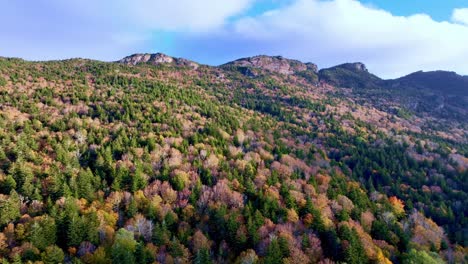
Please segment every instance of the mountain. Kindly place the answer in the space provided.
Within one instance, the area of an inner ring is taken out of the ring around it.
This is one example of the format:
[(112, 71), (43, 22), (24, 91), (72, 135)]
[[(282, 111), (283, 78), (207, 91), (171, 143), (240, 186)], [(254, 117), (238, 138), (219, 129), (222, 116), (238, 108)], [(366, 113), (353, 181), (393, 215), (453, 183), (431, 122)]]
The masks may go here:
[(352, 88), (351, 94), (345, 91), (345, 96), (352, 96), (356, 100), (362, 103), (368, 103), (379, 109), (389, 112), (397, 113), (401, 116), (409, 117), (409, 115), (414, 114), (432, 116), (437, 118), (465, 120), (468, 118), (468, 86), (467, 77), (459, 75), (453, 72), (438, 71), (430, 72), (416, 72), (397, 79), (384, 80), (369, 72), (364, 64), (360, 63), (348, 63), (325, 69), (319, 70), (319, 77), (320, 81), (331, 84), (337, 87), (348, 88)]
[(223, 65), (225, 67), (233, 66), (242, 67), (249, 67), (267, 70), (267, 71), (279, 73), (288, 75), (306, 71), (311, 71), (315, 73), (317, 72), (317, 65), (310, 63), (303, 63), (297, 60), (288, 59), (280, 56), (269, 56), (261, 55), (259, 56), (249, 57), (236, 60)]
[(355, 88), (359, 89), (374, 88), (382, 86), (383, 80), (369, 72), (366, 67), (363, 63), (357, 62), (359, 63), (347, 63), (343, 64), (333, 67), (325, 69), (320, 69), (319, 74), (320, 80), (331, 84), (335, 86), (349, 88)]
[(262, 56), (246, 58), (216, 67), (207, 66), (161, 54), (137, 54), (112, 63), (80, 59), (39, 62), (0, 58), (0, 263), (351, 263), (463, 263), (467, 261), (468, 207), (468, 119), (462, 114), (468, 106), (457, 103), (466, 90), (458, 76), (441, 73), (442, 85), (434, 85), (434, 78), (418, 74), (398, 80), (383, 80), (370, 73), (362, 63), (350, 63), (318, 71), (314, 65), (279, 57)]
[(199, 64), (189, 60), (181, 58), (175, 58), (162, 53), (149, 54), (148, 52), (143, 54), (135, 54), (125, 57), (117, 62), (120, 63), (129, 65), (146, 64), (157, 65), (161, 64), (181, 66), (185, 66), (190, 67), (195, 69), (199, 67)]
[(427, 72), (419, 71), (397, 79), (389, 81), (389, 86), (394, 87), (406, 87), (411, 88), (431, 90), (441, 92), (447, 94), (459, 95), (464, 96), (468, 96), (468, 76), (461, 76), (454, 72), (442, 71), (435, 71)]

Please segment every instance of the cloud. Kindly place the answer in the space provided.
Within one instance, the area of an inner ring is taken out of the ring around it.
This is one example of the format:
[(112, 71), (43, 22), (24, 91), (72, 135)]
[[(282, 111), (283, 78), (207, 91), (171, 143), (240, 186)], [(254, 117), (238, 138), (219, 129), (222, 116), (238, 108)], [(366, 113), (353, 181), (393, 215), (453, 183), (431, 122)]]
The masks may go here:
[(138, 51), (149, 50), (153, 47), (150, 42), (156, 32), (190, 33), (203, 32), (211, 32), (223, 27), (228, 19), (248, 9), (254, 0), (179, 0), (175, 1), (159, 0), (136, 0), (132, 1), (122, 0), (71, 0), (67, 1), (57, 0), (37, 0), (33, 1), (21, 0), (12, 1), (6, 0), (0, 0), (0, 5), (2, 12), (0, 23), (7, 26), (0, 27), (0, 49), (3, 56), (16, 56), (31, 59), (55, 59), (73, 57), (89, 57), (106, 60), (115, 60), (119, 56)]
[[(156, 30), (194, 32), (212, 30), (223, 25), (227, 18), (234, 16), (249, 8), (254, 0), (179, 0), (175, 1), (159, 0), (136, 0), (132, 1), (124, 0), (103, 0), (99, 1), (91, 0), (69, 0), (65, 5), (70, 9), (74, 9), (86, 12), (88, 16), (97, 17), (110, 20), (114, 23), (122, 27), (135, 27), (141, 30), (146, 30), (151, 29)], [(56, 4), (63, 1), (55, 0), (51, 0)]]
[[(363, 61), (371, 71), (385, 77), (395, 77), (419, 70), (451, 70), (468, 75), (468, 50), (465, 45), (468, 41), (468, 9), (455, 9), (451, 21), (437, 22), (425, 14), (416, 14), (409, 16), (397, 16), (373, 6), (364, 5), (356, 0), (180, 0), (176, 1), (158, 0), (71, 0), (67, 1), (59, 0), (0, 0), (1, 11), (0, 24), (9, 26), (0, 27), (0, 51), (2, 56), (16, 56), (28, 59), (60, 59), (72, 57), (85, 57), (103, 60), (116, 60), (131, 53), (160, 51), (210, 64), (220, 64), (236, 58), (261, 54), (278, 55), (317, 63), (321, 67), (327, 67), (346, 62)], [(259, 15), (247, 16), (253, 10), (264, 10), (264, 6), (278, 6)]]
[(190, 52), (213, 52), (224, 58), (223, 53), (229, 53), (235, 56), (244, 56), (262, 53), (273, 55), (277, 54), (302, 60), (316, 62), (322, 67), (326, 67), (349, 61), (363, 61), (372, 71), (385, 77), (395, 77), (419, 70), (434, 70), (439, 69), (452, 70), (468, 74), (468, 50), (465, 45), (468, 41), (468, 26), (446, 22), (437, 22), (424, 14), (417, 14), (406, 17), (393, 15), (389, 12), (364, 5), (355, 0), (320, 1), (316, 0), (298, 0), (289, 6), (257, 16), (240, 18), (222, 33), (185, 38), (183, 43), (192, 43), (185, 47), (187, 56)]
[(459, 23), (465, 24), (468, 25), (468, 8), (458, 8), (453, 11), (452, 17), (452, 21)]

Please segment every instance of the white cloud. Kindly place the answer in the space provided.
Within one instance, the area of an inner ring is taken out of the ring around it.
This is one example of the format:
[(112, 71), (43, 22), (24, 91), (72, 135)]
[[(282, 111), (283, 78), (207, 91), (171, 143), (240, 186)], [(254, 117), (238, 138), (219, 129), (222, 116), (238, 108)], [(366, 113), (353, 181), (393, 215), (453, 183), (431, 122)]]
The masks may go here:
[(203, 30), (209, 30), (221, 26), (225, 23), (226, 19), (243, 11), (251, 4), (252, 0), (226, 0), (222, 1), (218, 0), (180, 0), (176, 1), (158, 0), (139, 0), (139, 6), (132, 3), (130, 8), (133, 9), (135, 16), (140, 17), (139, 22), (143, 25), (153, 28), (168, 30), (190, 30), (194, 31)]
[[(395, 16), (386, 11), (366, 6), (355, 0), (339, 0), (329, 1), (307, 0), (298, 0), (290, 6), (261, 16), (245, 18), (237, 21), (231, 30), (241, 38), (245, 39), (246, 43), (255, 43), (254, 47), (265, 47), (265, 50), (286, 56), (317, 62), (322, 66), (329, 66), (348, 61), (364, 61), (371, 70), (385, 77), (394, 77), (418, 70), (429, 70), (442, 69), (453, 70), (466, 74), (468, 73), (468, 50), (466, 46), (468, 42), (468, 26), (446, 22), (436, 22), (427, 15), (423, 14), (417, 14), (407, 17)], [(261, 49), (255, 52), (263, 53)]]
[[(0, 0), (1, 11), (0, 24), (9, 26), (0, 27), (0, 56), (16, 56), (28, 59), (53, 59), (75, 57), (79, 56), (105, 60), (115, 60), (134, 52), (166, 51), (171, 55), (187, 57), (205, 63), (223, 63), (231, 59), (259, 54), (279, 55), (316, 63), (322, 68), (346, 62), (359, 61), (365, 62), (370, 70), (384, 77), (395, 77), (419, 70), (451, 70), (468, 75), (468, 50), (465, 46), (468, 42), (468, 9), (455, 9), (450, 22), (436, 22), (427, 15), (397, 16), (372, 6), (366, 6), (355, 0), (166, 0), (71, 0), (67, 1), (59, 0)], [(263, 1), (278, 1), (280, 7), (258, 16), (248, 17), (243, 16), (250, 6)]]
[[(125, 27), (135, 27), (139, 30), (145, 29), (150, 30), (181, 31), (207, 31), (223, 26), (227, 19), (244, 11), (252, 4), (254, 0), (170, 0), (135, 0), (131, 1), (125, 0), (69, 0), (64, 5), (66, 8), (79, 10), (81, 12), (86, 12), (88, 16), (110, 19), (114, 24)], [(55, 3), (60, 0), (54, 0)]]
[(452, 21), (459, 23), (465, 24), (468, 25), (468, 8), (458, 8), (453, 11), (452, 17)]
[(420, 70), (451, 70), (468, 75), (468, 50), (465, 45), (468, 41), (468, 26), (447, 22), (436, 22), (425, 14), (417, 14), (406, 17), (393, 15), (389, 12), (365, 5), (355, 0), (336, 0), (330, 1), (308, 0), (297, 0), (288, 6), (267, 12), (259, 16), (242, 18), (225, 28), (224, 32), (182, 37), (183, 46), (178, 47), (184, 57), (199, 54), (193, 59), (219, 58), (216, 63), (223, 63), (225, 59), (229, 59), (260, 54), (278, 55), (317, 63), (321, 67), (327, 67), (346, 62), (363, 61), (371, 71), (383, 77), (392, 78)]
[(256, 0), (95, 0), (37, 0), (33, 1), (25, 0), (0, 0), (1, 9), (0, 24), (9, 26), (0, 27), (0, 56), (16, 56), (28, 59), (60, 59), (79, 56), (107, 60), (114, 60), (134, 52), (141, 52), (159, 49), (151, 45), (158, 32), (170, 32), (180, 34), (207, 32), (212, 32), (224, 26), (228, 19), (246, 10)]

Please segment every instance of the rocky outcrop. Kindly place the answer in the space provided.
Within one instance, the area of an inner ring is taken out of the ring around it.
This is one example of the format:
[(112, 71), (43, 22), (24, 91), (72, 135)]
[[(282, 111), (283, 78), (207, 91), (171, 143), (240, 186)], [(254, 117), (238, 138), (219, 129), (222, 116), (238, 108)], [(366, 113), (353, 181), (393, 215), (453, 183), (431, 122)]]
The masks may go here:
[(171, 64), (179, 66), (184, 66), (196, 69), (200, 66), (198, 63), (186, 59), (180, 58), (175, 58), (162, 53), (158, 53), (152, 54), (147, 53), (143, 54), (135, 54), (125, 57), (117, 62), (129, 65), (135, 65), (144, 63), (149, 64), (155, 65), (162, 64)]
[(308, 70), (315, 73), (318, 69), (316, 64), (310, 63), (303, 63), (297, 60), (287, 59), (280, 56), (269, 56), (261, 55), (259, 56), (249, 57), (236, 60), (223, 65), (221, 66), (229, 66), (248, 67), (262, 69), (270, 71), (287, 75), (294, 74), (299, 72), (303, 72)]
[(355, 88), (375, 88), (383, 86), (383, 80), (376, 76), (370, 73), (364, 64), (360, 62), (354, 63), (347, 63), (336, 66), (329, 68), (319, 70), (319, 77), (321, 81), (325, 82), (338, 87)]
[(360, 62), (357, 62), (353, 63), (348, 63), (342, 64), (335, 67), (341, 67), (341, 68), (350, 70), (356, 72), (368, 72), (368, 70), (364, 64)]

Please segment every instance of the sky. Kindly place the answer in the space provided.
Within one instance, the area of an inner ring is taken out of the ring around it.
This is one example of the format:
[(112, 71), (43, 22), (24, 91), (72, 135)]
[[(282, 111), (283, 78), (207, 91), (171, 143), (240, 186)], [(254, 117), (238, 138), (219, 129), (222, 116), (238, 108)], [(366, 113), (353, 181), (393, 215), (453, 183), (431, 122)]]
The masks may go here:
[(370, 71), (384, 78), (394, 78), (420, 70), (450, 70), (468, 76), (468, 0), (255, 0), (98, 0), (0, 0), (0, 56), (23, 58), (29, 60), (50, 60), (82, 57), (106, 61), (114, 61), (131, 54), (163, 52), (171, 56), (191, 59), (204, 64), (217, 65), (239, 58), (257, 55), (277, 55), (318, 64), (320, 69), (347, 62), (364, 62)]

